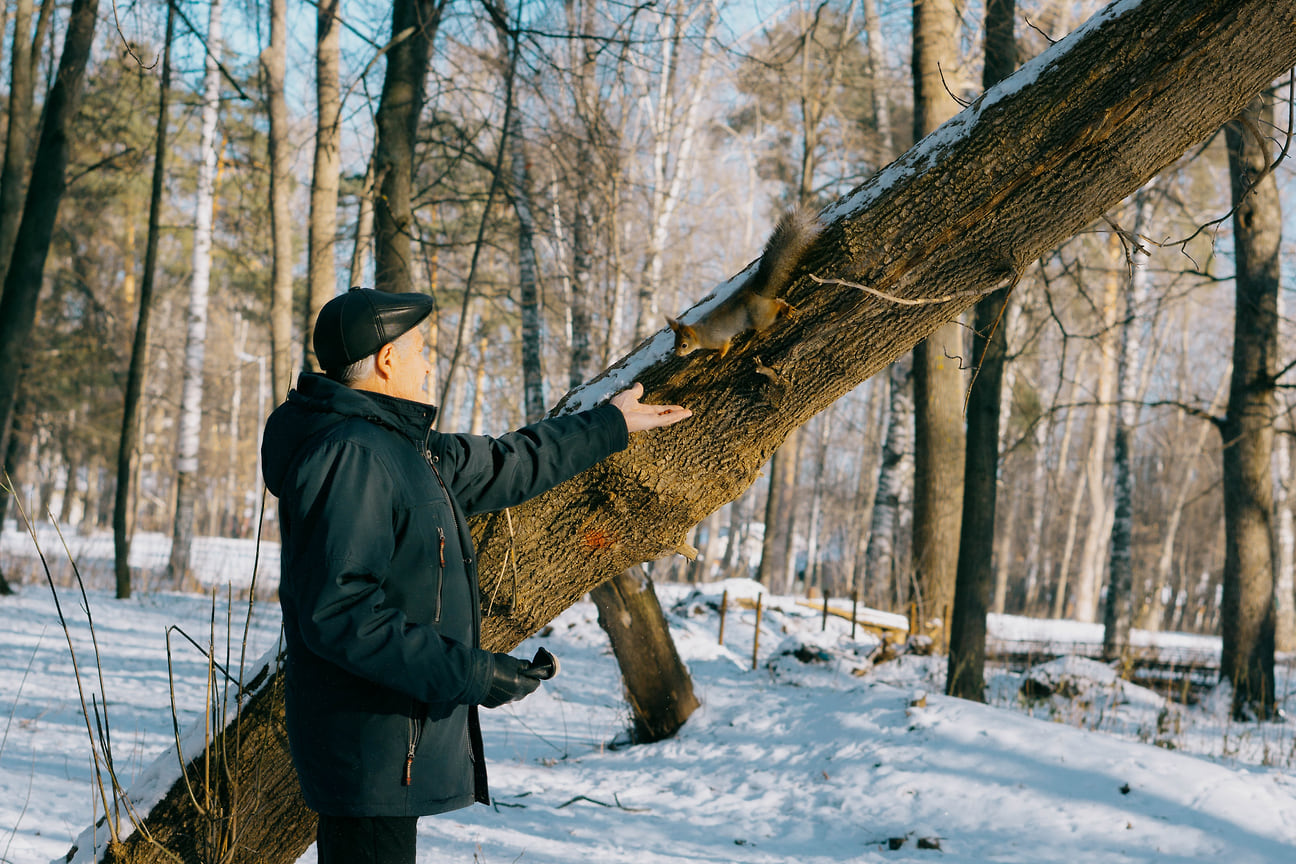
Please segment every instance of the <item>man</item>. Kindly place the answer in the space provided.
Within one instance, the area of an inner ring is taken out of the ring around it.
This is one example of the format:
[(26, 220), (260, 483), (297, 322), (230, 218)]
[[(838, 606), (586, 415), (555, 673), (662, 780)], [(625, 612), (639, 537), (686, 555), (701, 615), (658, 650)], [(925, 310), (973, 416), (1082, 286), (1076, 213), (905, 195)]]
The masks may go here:
[(314, 350), (325, 375), (306, 374), (266, 423), (262, 454), (267, 488), (279, 498), (282, 543), (280, 596), (286, 639), (286, 709), (290, 749), (306, 803), (320, 814), (317, 844), (319, 862), (413, 862), (417, 818), (489, 800), (477, 710), (521, 699), (536, 689), (546, 672), (506, 654), (481, 650), (478, 581), (468, 516), (522, 503), (625, 447), (630, 432), (665, 426), (691, 416), (687, 408), (639, 404), (639, 384), (592, 411), (540, 422), (498, 438), (436, 433), (428, 386), (432, 368), (420, 326), (434, 308), (429, 296), (352, 289), (321, 308), (314, 335)]

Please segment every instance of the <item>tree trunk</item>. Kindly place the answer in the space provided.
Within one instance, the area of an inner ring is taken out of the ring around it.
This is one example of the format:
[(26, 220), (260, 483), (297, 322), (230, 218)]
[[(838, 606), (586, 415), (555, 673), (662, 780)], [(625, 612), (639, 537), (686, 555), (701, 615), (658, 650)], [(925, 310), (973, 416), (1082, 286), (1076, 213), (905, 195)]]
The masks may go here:
[(18, 0), (15, 12), (11, 69), (11, 83), (3, 168), (0, 172), (0, 283), (11, 259), (14, 243), (22, 215), (29, 143), (33, 123), (36, 119), (33, 113), (34, 79), (32, 64), (31, 21), (33, 9), (32, 0)]
[(158, 113), (155, 130), (155, 146), (144, 264), (138, 299), (139, 308), (125, 390), (121, 431), (119, 442), (113, 517), (115, 581), (117, 599), (128, 599), (131, 595), (131, 580), (129, 558), (134, 519), (131, 504), (134, 469), (140, 434), (140, 409), (148, 351), (148, 332), (152, 309), (160, 228), (160, 219), (168, 145), (171, 45), (174, 34), (174, 8), (168, 3), (166, 30), (158, 102)]
[[(1113, 454), (1113, 525), (1110, 539), (1108, 587), (1104, 609), (1103, 657), (1109, 661), (1126, 657), (1134, 618), (1133, 513), (1133, 487), (1131, 443), (1137, 421), (1137, 387), (1143, 347), (1146, 341), (1133, 332), (1141, 325), (1149, 279), (1146, 254), (1134, 250), (1130, 261), (1131, 281), (1124, 318), (1120, 325), (1116, 389), (1118, 399)], [(1155, 185), (1155, 180), (1137, 195), (1137, 214), (1134, 229), (1136, 237), (1148, 230), (1151, 213), (1151, 195)]]
[[(1003, 373), (1007, 358), (1008, 328), (1006, 308), (1012, 299), (1007, 289), (984, 296), (975, 304), (972, 355), (977, 366), (967, 399), (967, 426), (960, 537), (958, 547), (956, 581), (950, 633), (946, 694), (984, 703), (985, 625), (994, 578), (995, 520), (998, 482)], [(1015, 70), (1016, 43), (1014, 38), (1015, 0), (989, 0), (986, 7), (983, 87), (988, 90)], [(1006, 569), (1008, 562), (1000, 561), (1000, 567)]]
[[(889, 382), (888, 417), (869, 532), (869, 540), (865, 551), (860, 589), (873, 605), (886, 605), (886, 599), (893, 597), (897, 575), (896, 551), (895, 547), (902, 487), (907, 473), (913, 405), (912, 396), (912, 357), (900, 357), (888, 369)], [(902, 598), (894, 597), (897, 604)]]
[(60, 202), (66, 187), (66, 171), (69, 155), (68, 130), (79, 100), (85, 68), (92, 43), (99, 0), (74, 0), (69, 15), (67, 32), (55, 79), (44, 106), (44, 116), (21, 221), (15, 238), (13, 253), (5, 274), (3, 294), (0, 298), (0, 453), (6, 452), (16, 397), (28, 339), (33, 326), (44, 267)]
[(221, 73), (218, 63), (222, 43), (221, 32), (222, 0), (211, 0), (205, 65), (199, 149), (199, 165), (196, 198), (191, 277), (182, 391), (178, 427), (176, 497), (168, 578), (173, 587), (182, 585), (187, 575), (193, 536), (202, 425), (203, 380), (212, 253), (217, 157), (216, 129), (220, 107)]
[[(575, 410), (623, 386), (631, 368), (654, 401), (685, 403), (695, 412), (691, 420), (653, 434), (636, 435), (627, 450), (513, 511), (514, 542), (499, 515), (474, 522), (482, 574), (499, 573), (505, 550), (516, 549), (520, 574), (516, 603), (496, 610), (483, 624), (483, 647), (508, 651), (607, 578), (674, 548), (692, 525), (748, 488), (782, 437), (887, 365), (1013, 273), (1087, 225), (1242, 109), (1272, 79), (1296, 63), (1296, 9), (1262, 0), (1199, 2), (1188, 12), (1175, 0), (1147, 0), (1116, 7), (1033, 62), (975, 105), (943, 136), (916, 149), (825, 213), (828, 224), (805, 268), (821, 278), (847, 278), (887, 295), (910, 299), (945, 297), (949, 302), (899, 305), (853, 287), (797, 279), (787, 297), (802, 314), (761, 337), (758, 353), (766, 367), (797, 382), (793, 389), (753, 370), (751, 346), (741, 345), (722, 361), (676, 359), (664, 334), (565, 398), (557, 411)], [(242, 810), (238, 861), (291, 862), (306, 849), (310, 837), (286, 832), (312, 823), (292, 784), (285, 781), (265, 794), (267, 807)], [(154, 835), (194, 817), (182, 788), (149, 813), (147, 825)], [(291, 774), (282, 738), (254, 762), (263, 776)], [(136, 833), (125, 843), (136, 862), (165, 860), (166, 855)], [(265, 713), (244, 723), (244, 736), (274, 729)], [(481, 590), (489, 597), (495, 587), (489, 574)], [(1031, 134), (1004, 136), (1007, 128)]]
[(1102, 328), (1098, 341), (1099, 361), (1098, 380), (1091, 425), (1092, 429), (1085, 473), (1086, 487), (1090, 504), (1089, 519), (1075, 586), (1074, 619), (1083, 622), (1096, 621), (1105, 549), (1111, 533), (1113, 514), (1109, 507), (1105, 476), (1107, 444), (1110, 433), (1115, 389), (1117, 352), (1115, 344), (1119, 280), (1116, 276), (1122, 256), (1119, 238), (1113, 235), (1109, 239), (1110, 259), (1110, 274), (1105, 280), (1102, 308)]
[(373, 229), (373, 198), (376, 187), (375, 166), (372, 155), (367, 166), (358, 203), (356, 228), (348, 272), (350, 286), (362, 286), (367, 254), (372, 241)]
[[(521, 333), (522, 370), (525, 414), (528, 423), (543, 418), (545, 411), (545, 390), (541, 359), (543, 335), (541, 302), (539, 292), (535, 241), (536, 227), (530, 197), (525, 142), (522, 132), (520, 111), (514, 110), (511, 116), (512, 121), (505, 133), (510, 139), (511, 163), (511, 196), (518, 221), (518, 264), (519, 298), (522, 324)], [(516, 89), (509, 89), (517, 99)]]
[(414, 153), (417, 127), (423, 101), (431, 48), (447, 0), (395, 0), (393, 8), (392, 43), (386, 57), (386, 73), (376, 118), (377, 138), (375, 150), (376, 176), (381, 178), (380, 193), (375, 199), (375, 287), (384, 291), (406, 294), (415, 290), (412, 251)]
[(1285, 653), (1296, 650), (1296, 588), (1293, 571), (1296, 566), (1296, 527), (1292, 506), (1291, 490), (1292, 484), (1292, 434), (1288, 432), (1280, 436), (1276, 457), (1275, 518), (1277, 527), (1274, 598), (1275, 610), (1275, 651)]
[[(321, 0), (316, 7), (316, 81), (317, 115), (307, 243), (308, 276), (306, 319), (303, 329), (303, 369), (315, 371), (318, 367), (313, 348), (313, 330), (319, 311), (336, 293), (335, 246), (340, 164), (340, 119), (341, 101), (339, 80), (340, 32), (337, 14), (340, 0)], [(282, 398), (287, 392), (279, 389), (281, 382), (277, 370), (274, 376), (276, 399)], [(352, 285), (359, 285), (353, 272)]]
[(1233, 684), (1233, 714), (1240, 719), (1249, 714), (1268, 720), (1275, 711), (1274, 676), (1273, 530), (1272, 455), (1278, 320), (1276, 304), (1280, 279), (1281, 209), (1277, 186), (1270, 168), (1270, 141), (1263, 136), (1273, 127), (1273, 108), (1255, 100), (1226, 129), (1233, 202), (1236, 298), (1233, 361), (1227, 415), (1220, 425), (1223, 438), (1223, 478), (1226, 546), (1223, 583), (1221, 676)]
[(640, 567), (632, 567), (592, 590), (590, 594), (598, 609), (600, 626), (609, 636), (622, 676), (633, 717), (635, 743), (649, 743), (672, 737), (699, 705), (693, 691), (691, 679), (676, 649), (652, 583)]
[[(950, 623), (948, 617), (954, 600), (962, 506), (965, 440), (962, 412), (965, 378), (961, 367), (966, 356), (962, 327), (951, 319), (915, 350), (913, 370), (915, 415), (914, 460), (913, 551), (920, 629), (933, 638), (938, 650), (943, 650)], [(949, 74), (957, 59), (962, 4), (956, 0), (915, 0), (913, 7), (913, 31), (914, 141), (922, 139), (959, 111), (949, 89), (956, 85)]]
[[(270, 208), (273, 251), (270, 312), (272, 364), (272, 391), (278, 400), (286, 395), (291, 385), (292, 360), (293, 263), (292, 236), (294, 224), (290, 205), (293, 182), (288, 137), (289, 119), (284, 90), (287, 53), (287, 0), (270, 0), (270, 46), (263, 56), (267, 109), (269, 123), (268, 152), (270, 171)], [(320, 14), (329, 0), (320, 6)]]

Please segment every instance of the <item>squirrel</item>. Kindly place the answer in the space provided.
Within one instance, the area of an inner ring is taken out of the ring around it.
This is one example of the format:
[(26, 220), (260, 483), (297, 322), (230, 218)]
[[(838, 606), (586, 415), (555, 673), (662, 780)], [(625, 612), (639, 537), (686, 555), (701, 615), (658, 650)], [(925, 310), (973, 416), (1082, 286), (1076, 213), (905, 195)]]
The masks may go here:
[(759, 334), (772, 326), (778, 318), (791, 316), (796, 310), (790, 304), (776, 296), (788, 286), (793, 273), (820, 232), (820, 227), (814, 214), (795, 208), (782, 216), (767, 241), (755, 273), (729, 296), (694, 323), (686, 324), (669, 317), (665, 319), (674, 333), (674, 354), (685, 356), (697, 350), (718, 350), (721, 359), (727, 354), (735, 336), (750, 329)]

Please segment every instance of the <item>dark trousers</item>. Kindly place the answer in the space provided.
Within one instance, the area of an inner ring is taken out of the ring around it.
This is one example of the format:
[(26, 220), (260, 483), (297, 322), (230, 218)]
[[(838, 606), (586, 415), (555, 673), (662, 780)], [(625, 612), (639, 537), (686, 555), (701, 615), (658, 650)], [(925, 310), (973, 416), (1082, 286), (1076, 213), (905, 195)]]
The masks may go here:
[(319, 864), (414, 864), (415, 858), (417, 817), (332, 817), (320, 814), (317, 835), (317, 855)]

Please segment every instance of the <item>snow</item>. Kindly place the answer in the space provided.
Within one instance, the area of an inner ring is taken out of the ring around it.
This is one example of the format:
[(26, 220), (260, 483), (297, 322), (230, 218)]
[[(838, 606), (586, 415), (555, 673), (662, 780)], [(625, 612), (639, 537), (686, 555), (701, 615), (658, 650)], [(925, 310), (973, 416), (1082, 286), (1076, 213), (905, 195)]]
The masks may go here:
[[(1197, 706), (1180, 706), (1118, 677), (1098, 662), (1070, 655), (1035, 667), (1028, 675), (1042, 686), (1022, 695), (1023, 672), (989, 671), (989, 706), (941, 696), (944, 659), (907, 654), (873, 667), (878, 638), (831, 615), (824, 630), (820, 612), (741, 580), (699, 586), (662, 585), (657, 588), (702, 706), (672, 741), (623, 747), (629, 720), (614, 659), (589, 601), (578, 603), (517, 651), (528, 656), (542, 643), (562, 659), (562, 673), (528, 700), (483, 715), (495, 804), (420, 820), (419, 861), (433, 862), (776, 862), (1100, 862), (1187, 861), (1288, 862), (1296, 859), (1296, 736), (1290, 724), (1230, 723), (1227, 694), (1212, 693)], [(90, 752), (67, 647), (48, 588), (30, 583), (0, 604), (0, 711), (7, 717), (0, 752), (0, 860), (18, 862), (59, 860), (102, 811), (91, 786)], [(173, 745), (165, 632), (174, 624), (203, 646), (212, 638), (236, 663), (245, 608), (239, 601), (183, 594), (153, 594), (121, 602), (94, 590), (88, 595), (98, 635), (118, 772), (145, 806), (171, 774), (174, 755), (155, 761)], [(180, 729), (201, 723), (207, 665), (202, 652), (171, 636)], [(60, 591), (87, 692), (98, 691), (79, 593)], [(1075, 625), (994, 616), (990, 637), (1065, 640)], [(277, 607), (255, 606), (247, 657), (273, 649), (279, 636)], [(757, 669), (751, 669), (754, 612), (736, 602), (760, 594), (763, 608)], [(1289, 711), (1296, 707), (1291, 670), (1281, 666), (1278, 690)], [(721, 591), (729, 590), (724, 646), (717, 643)], [(226, 648), (227, 613), (236, 635)]]

